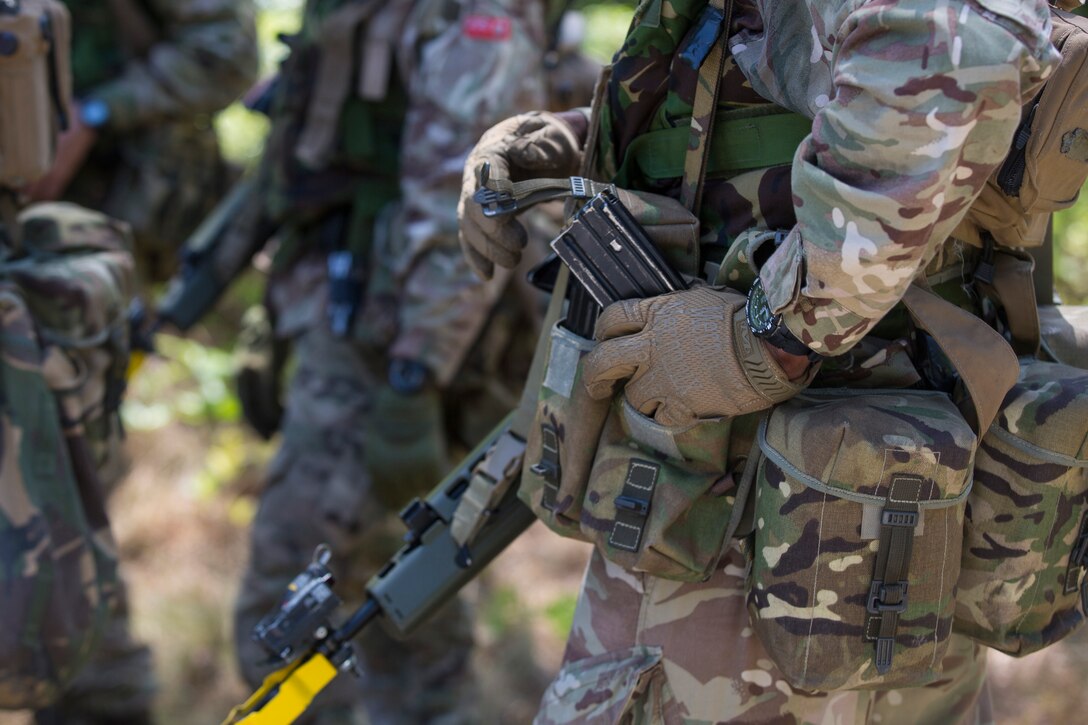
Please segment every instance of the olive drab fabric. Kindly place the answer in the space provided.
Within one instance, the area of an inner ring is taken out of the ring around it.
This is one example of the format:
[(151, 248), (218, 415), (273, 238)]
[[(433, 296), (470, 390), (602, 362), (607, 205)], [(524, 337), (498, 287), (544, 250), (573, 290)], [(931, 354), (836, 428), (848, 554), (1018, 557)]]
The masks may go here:
[(73, 19), (72, 61), (76, 99), (101, 101), (108, 109), (108, 118), (101, 128), (91, 153), (63, 197), (130, 223), (134, 233), (140, 276), (154, 282), (168, 278), (177, 265), (176, 251), (229, 187), (233, 175), (223, 159), (213, 125), (213, 116), (240, 96), (255, 81), (258, 67), (254, 3), (250, 0), (65, 0)]
[(1000, 246), (1033, 247), (1044, 244), (1050, 214), (1074, 205), (1088, 176), (1088, 19), (1052, 8), (1052, 41), (1061, 53), (1061, 62), (1042, 88), (1023, 109), (1023, 116), (1006, 159), (987, 181), (955, 235), (981, 247), (980, 232), (989, 232)]
[(97, 213), (66, 204), (42, 204), (26, 210), (20, 217), (24, 253), (0, 261), (0, 379), (3, 401), (0, 411), (3, 445), (0, 462), (0, 618), (0, 708), (42, 708), (56, 699), (94, 651), (118, 595), (116, 552), (104, 510), (103, 480), (115, 469), (120, 430), (117, 412), (127, 361), (127, 307), (133, 271), (128, 228)]
[(0, 187), (20, 188), (42, 175), (52, 164), (56, 135), (67, 122), (68, 106), (72, 90), (72, 80), (69, 59), (71, 20), (66, 8), (57, 0), (23, 0), (18, 3), (0, 6)]

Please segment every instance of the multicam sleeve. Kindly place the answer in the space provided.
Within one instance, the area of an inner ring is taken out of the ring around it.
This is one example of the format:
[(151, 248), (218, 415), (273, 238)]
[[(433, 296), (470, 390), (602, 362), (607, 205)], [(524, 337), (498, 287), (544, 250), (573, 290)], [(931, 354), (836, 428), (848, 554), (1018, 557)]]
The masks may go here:
[(160, 22), (161, 35), (144, 56), (128, 63), (120, 76), (92, 90), (89, 95), (108, 103), (111, 129), (122, 131), (164, 120), (172, 120), (220, 110), (237, 98), (256, 79), (258, 55), (255, 24), (255, 12), (252, 0), (151, 0), (149, 7)]
[(793, 164), (793, 195), (798, 224), (760, 272), (772, 309), (782, 313), (785, 325), (817, 353), (839, 355), (858, 341), (897, 303), (917, 273), (958, 223), (990, 174), (1004, 156), (1020, 116), (1020, 108), (1050, 72), (1058, 56), (1049, 41), (1049, 16), (1044, 2), (1007, 3), (996, 0), (878, 0), (859, 4), (839, 27), (830, 29), (834, 94), (816, 114), (812, 134), (799, 149)]
[(461, 253), (457, 241), (457, 205), (465, 158), (483, 132), (495, 123), (519, 112), (543, 107), (543, 34), (539, 3), (487, 0), (465, 0), (458, 19), (419, 45), (409, 83), (410, 102), (401, 154), (401, 183), (404, 219), (398, 275), (402, 280), (398, 335), (391, 352), (392, 356), (422, 361), (442, 386), (451, 380), (486, 321), (508, 275), (499, 275), (487, 284), (476, 278)]

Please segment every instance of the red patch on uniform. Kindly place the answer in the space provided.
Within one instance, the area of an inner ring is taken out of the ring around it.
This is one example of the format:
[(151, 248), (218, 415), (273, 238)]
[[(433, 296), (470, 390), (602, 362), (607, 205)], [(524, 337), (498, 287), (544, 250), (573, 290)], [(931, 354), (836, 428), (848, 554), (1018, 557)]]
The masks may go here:
[(508, 40), (512, 34), (512, 23), (510, 18), (479, 15), (469, 15), (463, 22), (463, 32), (465, 36), (476, 40), (495, 41)]

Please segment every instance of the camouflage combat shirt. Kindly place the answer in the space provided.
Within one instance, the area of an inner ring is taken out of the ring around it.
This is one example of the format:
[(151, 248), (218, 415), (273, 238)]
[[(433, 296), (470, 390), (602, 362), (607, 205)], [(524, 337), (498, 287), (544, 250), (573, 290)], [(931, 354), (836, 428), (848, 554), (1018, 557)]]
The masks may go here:
[[(787, 238), (762, 268), (761, 277), (774, 311), (782, 313), (786, 326), (819, 354), (838, 355), (857, 343), (898, 302), (909, 284), (935, 255), (1007, 151), (1024, 103), (1033, 96), (1059, 58), (1049, 39), (1049, 15), (1045, 1), (978, 0), (737, 0), (729, 41), (731, 55), (721, 93), (724, 107), (772, 102), (813, 119), (812, 132), (801, 145), (791, 165), (720, 179), (709, 178), (700, 213), (704, 239), (728, 245), (740, 231), (753, 227), (791, 229)], [(609, 101), (615, 124), (612, 134), (614, 164), (632, 138), (645, 131), (688, 123), (698, 75), (679, 51), (673, 59), (647, 55), (615, 69)], [(667, 0), (647, 0), (636, 13), (636, 22), (693, 24), (701, 6)], [(679, 182), (651, 185), (651, 189), (679, 196)]]

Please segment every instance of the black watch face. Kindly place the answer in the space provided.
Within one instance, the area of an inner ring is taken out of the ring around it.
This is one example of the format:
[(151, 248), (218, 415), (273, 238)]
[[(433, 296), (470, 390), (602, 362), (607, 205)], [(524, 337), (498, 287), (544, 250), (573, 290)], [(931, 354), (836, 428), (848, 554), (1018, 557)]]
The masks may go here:
[(746, 306), (747, 321), (753, 333), (758, 336), (767, 336), (777, 327), (778, 316), (771, 312), (761, 281), (757, 280), (751, 288)]

